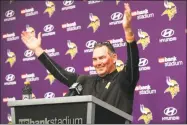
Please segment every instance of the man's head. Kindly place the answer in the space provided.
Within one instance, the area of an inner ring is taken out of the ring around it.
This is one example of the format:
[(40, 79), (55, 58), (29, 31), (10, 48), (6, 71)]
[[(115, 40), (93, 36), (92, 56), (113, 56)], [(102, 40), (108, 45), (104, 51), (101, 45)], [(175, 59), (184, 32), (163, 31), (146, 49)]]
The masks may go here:
[(110, 42), (105, 42), (101, 43), (98, 43), (94, 46), (93, 57), (92, 56), (93, 62), (93, 66), (95, 67), (97, 74), (101, 77), (103, 77), (112, 72), (116, 69), (115, 64), (115, 63), (117, 59), (117, 54), (116, 54), (114, 49), (112, 45), (111, 46)]

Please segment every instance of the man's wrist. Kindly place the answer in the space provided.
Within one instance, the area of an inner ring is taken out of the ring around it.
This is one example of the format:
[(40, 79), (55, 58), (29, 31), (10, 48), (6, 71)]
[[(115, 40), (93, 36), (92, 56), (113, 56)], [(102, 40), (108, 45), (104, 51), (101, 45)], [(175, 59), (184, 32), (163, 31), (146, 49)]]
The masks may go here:
[(34, 52), (37, 57), (38, 57), (45, 51), (40, 47), (39, 47), (35, 49)]
[(127, 42), (133, 42), (135, 39), (134, 34), (130, 35), (125, 35), (125, 38)]
[(124, 28), (125, 36), (125, 38), (127, 42), (131, 42), (135, 40), (134, 33), (132, 32), (132, 28), (130, 27), (126, 27), (128, 28)]

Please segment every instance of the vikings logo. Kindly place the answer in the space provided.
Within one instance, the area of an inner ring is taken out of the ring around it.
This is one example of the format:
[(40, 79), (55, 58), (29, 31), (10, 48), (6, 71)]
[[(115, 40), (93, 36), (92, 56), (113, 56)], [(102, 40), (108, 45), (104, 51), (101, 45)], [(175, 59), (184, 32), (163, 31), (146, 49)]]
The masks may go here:
[(96, 16), (91, 13), (90, 12), (89, 17), (91, 22), (88, 26), (87, 28), (92, 27), (93, 29), (94, 34), (95, 33), (99, 27), (100, 25), (100, 19)]
[(174, 3), (172, 2), (164, 1), (164, 5), (166, 9), (162, 14), (161, 16), (162, 16), (166, 14), (168, 15), (169, 19), (170, 22), (171, 20), (175, 15), (177, 13), (177, 9)]
[(69, 40), (67, 42), (68, 49), (69, 48), (65, 54), (65, 55), (70, 54), (72, 60), (74, 57), (75, 57), (78, 51), (76, 44), (72, 42)]
[(35, 37), (35, 29), (34, 28), (29, 26), (30, 25), (26, 25), (26, 32), (31, 33), (31, 36), (29, 37)]
[(48, 75), (46, 76), (44, 80), (47, 80), (48, 79), (50, 83), (51, 86), (54, 81), (55, 81), (55, 77), (47, 70)]
[(145, 107), (144, 107), (143, 103), (142, 106), (140, 103), (140, 110), (142, 114), (139, 118), (138, 121), (140, 120), (144, 120), (145, 125), (146, 124), (149, 124), (152, 119), (153, 119), (152, 112), (150, 111), (151, 110)]
[(7, 117), (8, 121), (8, 124), (12, 124), (12, 118), (10, 114), (8, 113)]
[(47, 7), (45, 11), (43, 12), (46, 13), (46, 11), (49, 15), (49, 17), (51, 17), (55, 11), (55, 4), (51, 1), (46, 1), (45, 3)]
[(176, 96), (179, 91), (180, 93), (179, 84), (177, 83), (178, 82), (172, 79), (168, 76), (166, 78), (166, 83), (167, 83), (169, 87), (164, 91), (164, 93), (169, 92), (171, 94), (172, 98), (172, 99)]
[(8, 58), (5, 63), (10, 63), (10, 67), (12, 67), (16, 61), (16, 56), (14, 52), (11, 52), (8, 48), (7, 52)]
[(119, 73), (122, 69), (123, 70), (124, 67), (125, 69), (124, 64), (121, 60), (117, 60), (116, 63), (116, 68)]
[(138, 29), (138, 35), (140, 38), (137, 42), (137, 44), (141, 44), (143, 48), (143, 50), (147, 47), (150, 42), (150, 36), (145, 32), (144, 32), (140, 29)]
[(116, 5), (118, 5), (120, 1), (121, 0), (116, 0)]

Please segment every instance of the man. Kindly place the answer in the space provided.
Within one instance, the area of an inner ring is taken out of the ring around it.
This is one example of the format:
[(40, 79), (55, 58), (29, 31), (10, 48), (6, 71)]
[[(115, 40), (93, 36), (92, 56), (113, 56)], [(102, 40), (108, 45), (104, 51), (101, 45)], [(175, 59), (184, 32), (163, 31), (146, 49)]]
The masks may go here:
[(68, 72), (62, 68), (51, 59), (49, 57), (44, 51), (41, 47), (41, 33), (39, 33), (37, 38), (31, 33), (23, 31), (21, 37), (22, 35), (22, 40), (29, 49), (33, 50), (38, 58), (41, 62), (53, 75), (57, 79), (61, 82), (66, 84), (66, 85), (70, 86), (78, 80), (81, 76), (82, 78), (81, 83), (83, 87), (82, 95), (92, 95), (130, 114), (132, 113), (133, 98), (134, 94), (134, 89), (139, 78), (139, 72), (138, 68), (139, 58), (137, 45), (134, 39), (134, 35), (131, 28), (131, 11), (129, 5), (125, 3), (124, 6), (125, 10), (124, 12), (123, 27), (127, 44), (127, 51), (128, 59), (126, 68), (119, 72), (116, 70), (115, 63), (117, 59), (117, 54), (112, 46), (109, 42), (101, 43), (96, 44), (94, 48), (93, 55), (93, 65), (96, 69), (97, 75), (80, 75), (73, 73)]

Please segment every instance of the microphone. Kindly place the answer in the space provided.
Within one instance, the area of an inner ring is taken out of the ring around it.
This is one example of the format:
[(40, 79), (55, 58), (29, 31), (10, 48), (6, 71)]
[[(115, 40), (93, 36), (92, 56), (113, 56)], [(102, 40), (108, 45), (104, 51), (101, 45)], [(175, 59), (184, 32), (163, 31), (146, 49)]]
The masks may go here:
[(83, 77), (79, 76), (76, 82), (72, 84), (73, 85), (69, 88), (69, 92), (64, 96), (73, 96), (80, 95), (83, 89), (83, 88), (82, 84), (80, 84), (82, 80), (83, 82)]
[(25, 100), (32, 99), (32, 89), (29, 81), (25, 81), (24, 84), (24, 88), (22, 90), (22, 100)]

